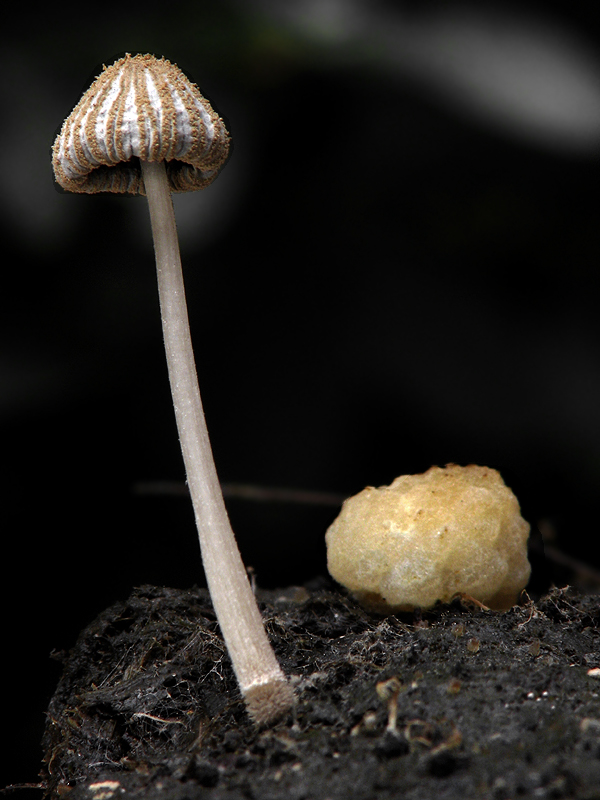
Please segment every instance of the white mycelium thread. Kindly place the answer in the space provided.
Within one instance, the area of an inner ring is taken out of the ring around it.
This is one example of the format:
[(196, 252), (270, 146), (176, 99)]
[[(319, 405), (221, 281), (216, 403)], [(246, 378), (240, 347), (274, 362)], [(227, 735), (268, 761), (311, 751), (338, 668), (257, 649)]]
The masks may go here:
[(64, 123), (53, 147), (53, 166), (57, 182), (68, 191), (84, 193), (107, 192), (143, 194), (144, 190), (138, 159), (149, 161), (165, 161), (171, 191), (180, 192), (202, 188), (212, 182), (227, 159), (230, 138), (223, 122), (199, 91), (173, 63), (150, 55), (126, 56), (100, 74)]

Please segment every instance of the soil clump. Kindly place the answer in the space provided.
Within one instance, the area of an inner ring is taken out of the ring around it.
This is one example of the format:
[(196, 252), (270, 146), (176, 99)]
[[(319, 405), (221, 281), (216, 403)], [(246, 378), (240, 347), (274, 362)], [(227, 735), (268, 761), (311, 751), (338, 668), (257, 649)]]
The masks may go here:
[(487, 611), (458, 598), (429, 612), (378, 617), (363, 610), (354, 600), (331, 588), (303, 587), (257, 593), (267, 629), (285, 673), (293, 680), (298, 701), (293, 713), (271, 728), (258, 731), (248, 720), (206, 589), (182, 590), (145, 586), (136, 589), (128, 599), (107, 609), (85, 629), (64, 663), (64, 672), (47, 712), (43, 782), (52, 796), (77, 800), (114, 800), (143, 797), (147, 800), (304, 800), (394, 798), (534, 798), (600, 798), (600, 598), (568, 588), (555, 589), (535, 603), (525, 596), (521, 604), (504, 613)]

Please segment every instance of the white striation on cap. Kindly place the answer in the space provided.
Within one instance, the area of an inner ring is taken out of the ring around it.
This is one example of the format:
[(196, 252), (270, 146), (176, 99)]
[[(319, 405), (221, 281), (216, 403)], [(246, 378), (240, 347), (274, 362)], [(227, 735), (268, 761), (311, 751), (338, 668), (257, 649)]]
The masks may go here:
[(170, 188), (175, 192), (191, 191), (205, 187), (212, 182), (227, 159), (230, 140), (225, 125), (195, 85), (188, 80), (178, 67), (167, 60), (149, 55), (128, 55), (103, 70), (83, 96), (73, 111), (65, 121), (53, 147), (53, 166), (56, 180), (65, 190), (81, 193), (103, 192), (145, 194), (138, 158), (147, 161), (165, 161)]

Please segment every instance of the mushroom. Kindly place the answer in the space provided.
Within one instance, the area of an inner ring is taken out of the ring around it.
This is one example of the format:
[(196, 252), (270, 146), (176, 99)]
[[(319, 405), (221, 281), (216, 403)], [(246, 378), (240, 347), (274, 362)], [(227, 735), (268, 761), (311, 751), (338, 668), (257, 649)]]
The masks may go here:
[(225, 125), (198, 90), (175, 65), (163, 58), (128, 54), (101, 72), (65, 121), (53, 147), (53, 166), (57, 184), (69, 191), (83, 193), (105, 192), (147, 195), (154, 242), (161, 313), (170, 384), (182, 452), (197, 525), (204, 568), (213, 605), (249, 715), (258, 725), (272, 722), (291, 708), (295, 698), (271, 647), (228, 518), (212, 454), (198, 385), (190, 332), (171, 192), (193, 191), (211, 184), (228, 157), (230, 139)]
[(531, 569), (527, 556), (529, 525), (522, 517), (517, 499), (496, 470), (476, 465), (461, 466), (450, 464), (443, 468), (435, 466), (423, 474), (399, 476), (390, 486), (369, 487), (344, 501), (341, 512), (326, 532), (328, 570), (333, 578), (348, 589), (367, 609), (386, 614), (432, 607), (437, 601), (448, 602), (458, 593), (496, 610), (506, 610), (516, 603), (530, 576)]

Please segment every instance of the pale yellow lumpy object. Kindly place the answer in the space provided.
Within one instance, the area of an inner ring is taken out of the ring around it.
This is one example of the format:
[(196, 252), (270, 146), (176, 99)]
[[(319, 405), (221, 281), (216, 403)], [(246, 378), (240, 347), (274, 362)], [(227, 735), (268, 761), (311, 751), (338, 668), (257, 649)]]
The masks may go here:
[(528, 523), (521, 517), (518, 501), (496, 470), (484, 467), (449, 465), (443, 468), (433, 467), (423, 474), (400, 476), (389, 486), (367, 488), (344, 502), (341, 512), (326, 533), (328, 569), (333, 578), (352, 592), (364, 606), (383, 613), (432, 606), (438, 601), (448, 602), (456, 593), (465, 593), (494, 609), (505, 610), (516, 602), (530, 575), (530, 565), (527, 558)]

